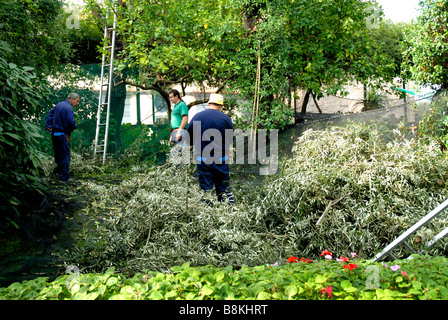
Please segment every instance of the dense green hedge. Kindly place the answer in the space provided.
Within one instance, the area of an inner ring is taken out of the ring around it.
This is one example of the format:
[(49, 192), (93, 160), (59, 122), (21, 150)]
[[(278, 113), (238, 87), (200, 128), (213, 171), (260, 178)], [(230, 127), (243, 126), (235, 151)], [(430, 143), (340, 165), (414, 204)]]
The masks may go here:
[(324, 257), (315, 261), (291, 256), (288, 262), (278, 265), (267, 265), (249, 268), (245, 266), (238, 270), (231, 267), (217, 268), (212, 266), (192, 267), (187, 263), (171, 268), (172, 273), (163, 273), (147, 271), (128, 277), (114, 272), (114, 267), (102, 274), (89, 274), (75, 273), (63, 275), (51, 282), (47, 282), (48, 278), (38, 278), (34, 280), (13, 283), (8, 288), (0, 288), (0, 299), (28, 300), (95, 300), (177, 300), (278, 300), (299, 299), (316, 300), (320, 299), (395, 300), (439, 300), (448, 299), (448, 260), (444, 257), (434, 257), (414, 255), (412, 260), (398, 260), (391, 263), (374, 263), (370, 261), (358, 261), (334, 256), (331, 260)]

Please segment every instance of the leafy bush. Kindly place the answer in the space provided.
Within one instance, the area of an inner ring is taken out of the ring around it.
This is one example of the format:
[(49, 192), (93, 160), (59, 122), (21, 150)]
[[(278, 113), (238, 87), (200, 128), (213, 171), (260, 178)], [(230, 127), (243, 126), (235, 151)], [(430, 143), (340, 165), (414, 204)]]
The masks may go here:
[(29, 120), (39, 112), (42, 100), (44, 102), (48, 92), (46, 81), (34, 73), (32, 67), (20, 67), (12, 63), (8, 63), (3, 57), (6, 52), (10, 52), (9, 46), (0, 42), (0, 148), (0, 203), (1, 221), (2, 229), (11, 223), (18, 227), (19, 209), (22, 204), (25, 208), (33, 198), (33, 193), (44, 191), (45, 185), (44, 181), (40, 178), (39, 161), (41, 154), (37, 147), (39, 138), (41, 138), (38, 127)]
[(107, 270), (104, 274), (78, 273), (63, 275), (51, 282), (44, 278), (14, 283), (6, 288), (0, 288), (0, 299), (31, 300), (171, 300), (179, 299), (184, 300), (311, 300), (329, 299), (362, 300), (443, 300), (448, 298), (448, 262), (446, 257), (431, 257), (414, 255), (412, 260), (395, 261), (393, 266), (367, 261), (341, 261), (321, 259), (314, 261), (291, 257), (288, 264), (256, 266), (252, 268), (245, 266), (238, 270), (230, 266), (220, 268), (210, 265), (199, 267), (191, 267), (189, 263), (173, 267), (166, 273), (143, 271), (130, 277), (115, 273), (113, 267)]
[(448, 129), (447, 117), (448, 105), (448, 90), (439, 90), (433, 98), (429, 106), (428, 111), (423, 114), (418, 126), (419, 136), (423, 141), (431, 141), (435, 139), (439, 139), (439, 143), (442, 150), (446, 151), (448, 144)]
[[(276, 129), (282, 130), (284, 129), (293, 123), (294, 111), (282, 101), (274, 101), (264, 104), (264, 108), (260, 108), (258, 115), (255, 120), (257, 127), (269, 130)], [(241, 114), (232, 114), (235, 118), (235, 127), (245, 130), (250, 129), (254, 121), (252, 119), (253, 105), (245, 101), (239, 102), (238, 109)]]
[(134, 126), (130, 124), (125, 124), (121, 126), (121, 133), (123, 141), (123, 145), (127, 148), (120, 151), (123, 151), (117, 160), (121, 166), (128, 166), (134, 164), (143, 162), (155, 164), (166, 160), (166, 155), (169, 151), (169, 145), (162, 142), (169, 140), (169, 130), (168, 126), (156, 124), (154, 125), (140, 125)]

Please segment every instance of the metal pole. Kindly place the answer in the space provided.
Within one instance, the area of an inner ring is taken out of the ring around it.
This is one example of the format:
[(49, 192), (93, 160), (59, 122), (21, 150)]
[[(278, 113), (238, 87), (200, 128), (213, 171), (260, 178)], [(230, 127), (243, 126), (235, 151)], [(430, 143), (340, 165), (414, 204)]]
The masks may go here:
[(427, 243), (426, 248), (429, 249), (433, 247), (437, 241), (443, 238), (448, 235), (448, 227), (446, 228), (432, 239), (432, 240)]
[[(100, 85), (98, 102), (97, 121), (95, 139), (94, 156), (96, 156), (98, 150), (99, 134), (101, 122), (101, 109), (103, 104), (102, 99), (103, 101), (103, 96), (104, 74), (104, 67), (106, 58), (105, 53), (103, 53), (102, 58), (101, 76), (100, 81)], [(107, 21), (106, 24), (104, 32), (104, 39), (106, 39), (108, 30), (107, 25)], [(108, 17), (109, 16), (106, 16), (106, 21)]]
[(111, 93), (113, 85), (113, 73), (114, 57), (115, 51), (116, 19), (116, 14), (114, 11), (114, 18), (112, 32), (111, 55), (110, 60), (109, 81), (108, 92), (107, 103), (106, 124), (105, 139), (104, 143), (103, 164), (104, 166), (106, 159), (107, 147), (108, 139), (109, 125), (110, 111)]
[(141, 115), (140, 98), (140, 90), (141, 89), (137, 88), (136, 99), (136, 103), (137, 109), (136, 114), (137, 112), (137, 125), (140, 125), (141, 123)]
[(412, 234), (428, 223), (435, 217), (442, 212), (448, 207), (448, 200), (445, 200), (444, 202), (420, 220), (395, 240), (379, 253), (375, 256), (374, 260), (375, 262), (381, 260), (385, 255), (390, 254), (391, 250), (404, 241)]
[[(405, 91), (404, 96), (404, 102), (406, 105), (407, 101), (407, 95)], [(403, 89), (406, 90), (406, 84), (404, 78), (403, 81)]]
[(155, 96), (152, 92), (151, 96), (152, 106), (152, 111), (153, 123), (151, 124), (155, 125), (155, 105), (154, 100)]

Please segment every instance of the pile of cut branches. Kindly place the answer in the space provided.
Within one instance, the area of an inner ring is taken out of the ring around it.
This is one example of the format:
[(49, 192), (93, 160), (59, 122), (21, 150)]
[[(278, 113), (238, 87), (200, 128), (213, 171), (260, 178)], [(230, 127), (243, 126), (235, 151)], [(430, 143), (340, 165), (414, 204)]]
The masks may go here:
[[(93, 188), (91, 210), (101, 209), (107, 213), (106, 218), (94, 223), (94, 230), (86, 227), (77, 246), (64, 257), (67, 263), (75, 264), (89, 271), (102, 271), (112, 266), (123, 272), (137, 272), (144, 269), (163, 271), (186, 262), (195, 266), (212, 264), (218, 267), (247, 265), (252, 266), (284, 261), (291, 255), (311, 257), (325, 249), (347, 255), (354, 250), (364, 258), (371, 258), (377, 252), (447, 198), (448, 164), (436, 143), (422, 145), (418, 141), (405, 139), (397, 129), (395, 142), (384, 142), (380, 132), (372, 125), (350, 123), (343, 127), (334, 127), (321, 131), (308, 130), (299, 139), (293, 149), (294, 156), (284, 162), (278, 175), (270, 177), (263, 186), (247, 186), (243, 189), (233, 189), (238, 202), (233, 206), (215, 202), (210, 206), (205, 200), (214, 201), (215, 194), (203, 194), (198, 187), (194, 165), (166, 164), (135, 173), (132, 177), (115, 186), (99, 186), (85, 181), (85, 187)], [(411, 242), (419, 245), (447, 225), (447, 219), (440, 218), (421, 230)], [(446, 240), (436, 247), (437, 254), (447, 254)]]
[[(260, 210), (269, 216), (274, 232), (288, 235), (282, 244), (293, 252), (298, 251), (308, 255), (323, 248), (329, 248), (336, 252), (358, 251), (366, 258), (371, 257), (447, 198), (447, 160), (440, 150), (436, 142), (425, 145), (414, 139), (406, 139), (399, 130), (394, 130), (395, 138), (393, 142), (373, 125), (348, 123), (345, 127), (331, 127), (324, 131), (308, 130), (300, 137), (293, 150), (295, 156), (287, 161), (279, 177), (270, 184)], [(444, 227), (448, 225), (448, 218), (436, 220), (426, 228), (421, 229), (415, 238), (411, 239), (415, 245), (420, 246)], [(446, 240), (441, 250), (446, 253)]]

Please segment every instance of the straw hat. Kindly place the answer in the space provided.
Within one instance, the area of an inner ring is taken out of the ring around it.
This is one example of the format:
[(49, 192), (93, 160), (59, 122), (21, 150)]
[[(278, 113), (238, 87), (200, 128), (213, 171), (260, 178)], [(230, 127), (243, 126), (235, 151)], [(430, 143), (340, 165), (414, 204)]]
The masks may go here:
[(219, 105), (223, 105), (224, 101), (224, 99), (222, 95), (220, 94), (211, 94), (208, 103), (211, 103)]

